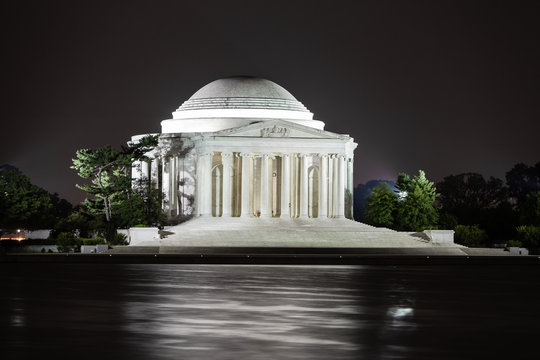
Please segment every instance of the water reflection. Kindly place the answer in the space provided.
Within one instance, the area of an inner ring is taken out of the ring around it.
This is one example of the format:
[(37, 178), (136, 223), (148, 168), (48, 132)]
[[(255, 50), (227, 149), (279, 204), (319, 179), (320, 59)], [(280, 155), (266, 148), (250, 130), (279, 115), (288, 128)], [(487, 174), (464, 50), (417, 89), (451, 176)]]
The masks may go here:
[[(152, 340), (143, 345), (148, 353), (153, 348), (167, 349), (173, 358), (180, 351), (188, 358), (209, 358), (218, 357), (223, 359), (243, 357), (276, 358), (282, 357), (297, 358), (328, 358), (330, 350), (337, 351), (343, 356), (353, 358), (360, 348), (353, 334), (357, 325), (355, 317), (360, 311), (357, 299), (357, 291), (348, 285), (350, 273), (359, 270), (354, 268), (327, 267), (323, 269), (299, 267), (253, 267), (233, 266), (209, 267), (212, 271), (200, 271), (200, 267), (186, 266), (169, 266), (156, 272), (147, 271), (145, 277), (132, 284), (126, 296), (124, 307), (127, 331), (140, 337), (152, 332)], [(141, 267), (132, 266), (132, 271), (139, 272)], [(157, 293), (148, 289), (159, 289)]]
[[(37, 358), (50, 355), (62, 358), (76, 354), (78, 358), (186, 359), (392, 359), (399, 358), (428, 359), (477, 358), (489, 354), (491, 358), (503, 358), (509, 354), (529, 353), (526, 345), (540, 329), (539, 296), (535, 285), (540, 273), (535, 267), (492, 268), (488, 267), (292, 266), (127, 265), (47, 265), (28, 264), (4, 266), (0, 278), (5, 290), (0, 295), (0, 340), (1, 358)], [(505, 344), (519, 341), (522, 345), (516, 349)]]

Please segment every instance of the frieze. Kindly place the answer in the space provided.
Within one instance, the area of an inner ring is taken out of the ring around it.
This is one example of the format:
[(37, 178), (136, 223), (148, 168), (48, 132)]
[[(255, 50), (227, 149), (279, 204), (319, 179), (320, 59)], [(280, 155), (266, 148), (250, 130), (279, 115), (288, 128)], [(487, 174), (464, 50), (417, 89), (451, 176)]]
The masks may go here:
[(279, 127), (276, 125), (272, 126), (274, 127), (265, 128), (261, 129), (261, 137), (289, 137), (290, 133), (290, 129), (289, 129), (285, 127)]

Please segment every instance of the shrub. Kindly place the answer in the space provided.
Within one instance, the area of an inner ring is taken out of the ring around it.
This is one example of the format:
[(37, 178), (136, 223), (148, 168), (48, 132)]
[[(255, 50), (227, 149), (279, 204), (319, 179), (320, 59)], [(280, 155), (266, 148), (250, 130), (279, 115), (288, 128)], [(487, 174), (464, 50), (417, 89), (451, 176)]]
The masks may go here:
[(442, 229), (454, 230), (457, 225), (459, 224), (458, 219), (456, 216), (447, 212), (445, 212), (440, 215), (439, 220), (439, 228)]
[(536, 248), (540, 247), (540, 226), (526, 225), (516, 227), (517, 233), (517, 239), (522, 242), (523, 246), (529, 248)]
[(82, 245), (94, 245), (105, 244), (105, 240), (101, 237), (96, 237), (98, 238), (79, 238), (80, 242), (81, 240)]
[(522, 247), (523, 245), (521, 241), (517, 240), (508, 240), (506, 246), (509, 247)]
[(125, 234), (115, 233), (115, 234), (111, 236), (108, 240), (108, 243), (111, 245), (128, 245), (127, 240), (126, 241), (127, 236)]
[(74, 252), (79, 251), (80, 251), (80, 241), (70, 232), (62, 232), (58, 234), (58, 236), (56, 242), (59, 252), (69, 252), (73, 250)]
[(484, 246), (488, 238), (486, 232), (477, 225), (457, 225), (455, 228), (455, 242), (462, 245), (470, 247), (479, 247)]

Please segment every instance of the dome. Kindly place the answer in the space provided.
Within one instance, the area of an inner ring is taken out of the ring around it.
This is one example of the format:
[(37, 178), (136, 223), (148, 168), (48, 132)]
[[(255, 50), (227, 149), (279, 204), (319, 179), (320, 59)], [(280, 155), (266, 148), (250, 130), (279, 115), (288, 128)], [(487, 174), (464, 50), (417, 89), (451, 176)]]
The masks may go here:
[(313, 114), (287, 90), (272, 81), (262, 78), (246, 76), (236, 76), (216, 80), (202, 87), (187, 100), (173, 113), (173, 119), (162, 121), (162, 132), (204, 132), (217, 131), (249, 124), (266, 120), (281, 119), (320, 129), (324, 128), (324, 123), (313, 119)]
[(232, 77), (216, 80), (204, 86), (179, 107), (178, 111), (206, 109), (273, 109), (306, 112), (309, 112), (306, 107), (285, 89), (272, 81), (261, 78), (243, 76), (241, 77)]
[(216, 80), (206, 85), (193, 94), (190, 99), (219, 98), (219, 97), (242, 98), (255, 98), (282, 99), (296, 101), (296, 98), (285, 89), (279, 85), (269, 80), (261, 78), (246, 76), (235, 76)]

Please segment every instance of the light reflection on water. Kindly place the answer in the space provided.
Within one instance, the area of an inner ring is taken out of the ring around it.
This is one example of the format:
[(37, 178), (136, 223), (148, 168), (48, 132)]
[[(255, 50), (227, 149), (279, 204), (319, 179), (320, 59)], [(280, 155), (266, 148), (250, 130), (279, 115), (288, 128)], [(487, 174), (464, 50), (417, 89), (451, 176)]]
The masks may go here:
[[(356, 328), (355, 315), (360, 311), (355, 290), (343, 286), (348, 273), (358, 269), (327, 267), (323, 273), (313, 268), (291, 267), (258, 267), (224, 266), (209, 272), (191, 272), (189, 268), (170, 267), (167, 278), (155, 278), (152, 273), (133, 286), (124, 305), (127, 332), (135, 334), (146, 334), (152, 331), (154, 341), (144, 345), (148, 347), (168, 348), (172, 354), (179, 350), (186, 352), (188, 357), (208, 358), (214, 356), (216, 350), (224, 347), (235, 350), (229, 355), (220, 352), (219, 358), (234, 358), (244, 352), (243, 356), (279, 357), (280, 353), (292, 355), (296, 353), (316, 358), (319, 351), (337, 349), (344, 354), (356, 354), (360, 347), (353, 336), (347, 335)], [(167, 289), (158, 295), (140, 292), (148, 288)]]
[(5, 290), (0, 295), (0, 340), (1, 358), (34, 358), (49, 355), (60, 357), (76, 352), (78, 358), (179, 359), (396, 359), (474, 358), (488, 354), (493, 358), (504, 358), (505, 354), (528, 351), (523, 344), (518, 350), (493, 339), (503, 338), (510, 343), (519, 340), (521, 344), (540, 330), (538, 304), (540, 300), (535, 284), (540, 273), (536, 267), (514, 268), (476, 267), (306, 266), (127, 265), (26, 265), (3, 265), (0, 277)]

